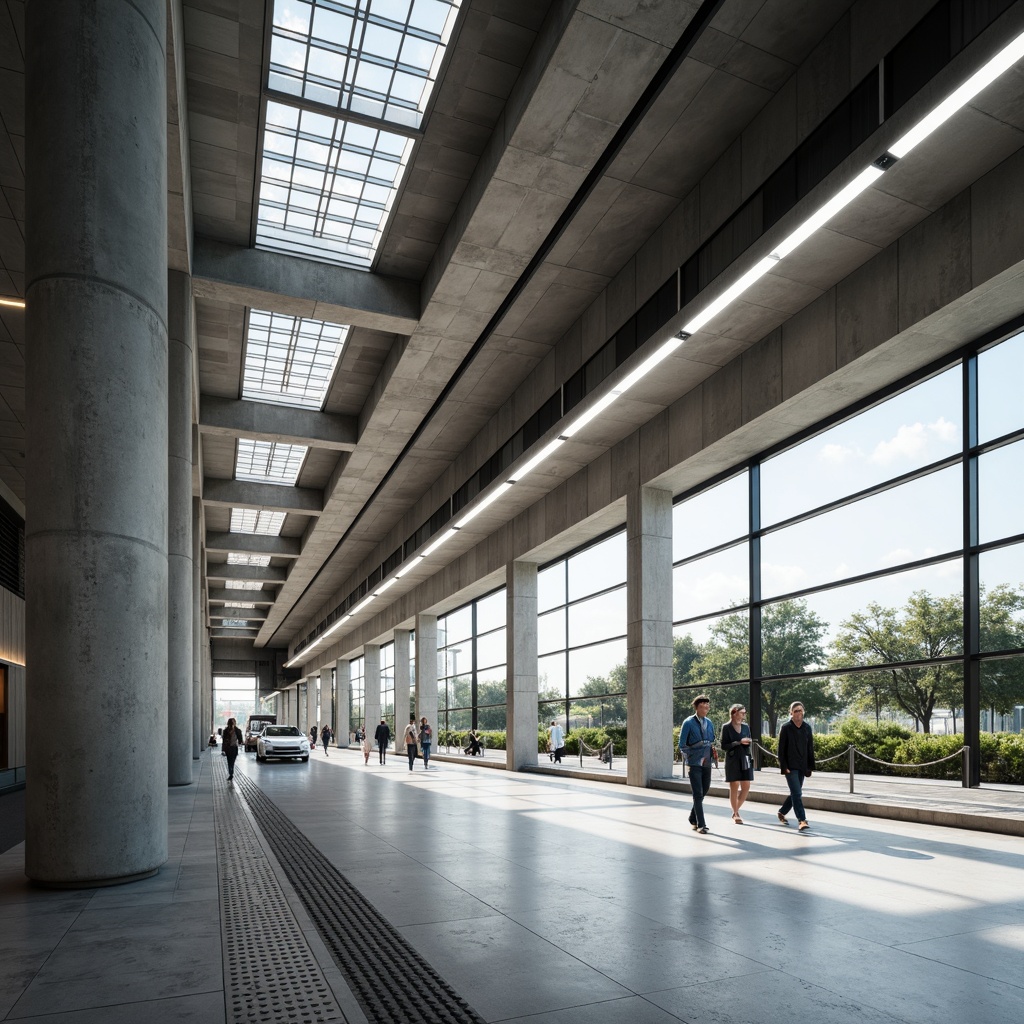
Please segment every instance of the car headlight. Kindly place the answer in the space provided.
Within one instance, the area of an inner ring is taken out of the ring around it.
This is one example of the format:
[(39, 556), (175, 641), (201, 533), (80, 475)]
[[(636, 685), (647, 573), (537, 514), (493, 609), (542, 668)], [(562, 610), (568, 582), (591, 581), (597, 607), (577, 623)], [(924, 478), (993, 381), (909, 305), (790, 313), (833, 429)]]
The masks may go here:
[(304, 752), (308, 752), (310, 748), (309, 741), (303, 740), (301, 744), (301, 748)]
[(273, 747), (272, 743), (265, 741), (264, 742), (264, 747), (265, 751), (270, 751), (274, 748)]

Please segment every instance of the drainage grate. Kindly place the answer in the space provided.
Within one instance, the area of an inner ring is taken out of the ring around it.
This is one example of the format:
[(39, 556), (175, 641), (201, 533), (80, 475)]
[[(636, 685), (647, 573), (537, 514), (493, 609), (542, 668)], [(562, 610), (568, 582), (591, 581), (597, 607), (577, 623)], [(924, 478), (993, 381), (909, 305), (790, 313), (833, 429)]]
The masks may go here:
[(249, 778), (239, 773), (235, 776), (265, 837), (332, 954), (367, 1018), (380, 1024), (484, 1024), (483, 1019), (432, 969), (383, 916), (373, 909), (366, 900)]
[(289, 907), (279, 883), (257, 839), (237, 792), (227, 785), (226, 763), (214, 756), (214, 804), (225, 982), (226, 1019), (231, 1024), (342, 1024), (346, 1021)]

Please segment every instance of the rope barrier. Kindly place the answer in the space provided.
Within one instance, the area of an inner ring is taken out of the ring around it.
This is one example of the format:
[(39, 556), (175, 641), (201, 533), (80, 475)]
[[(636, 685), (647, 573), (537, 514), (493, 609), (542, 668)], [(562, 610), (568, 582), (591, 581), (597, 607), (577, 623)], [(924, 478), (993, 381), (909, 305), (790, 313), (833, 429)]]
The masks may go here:
[(856, 753), (870, 761), (884, 766), (898, 768), (916, 768), (933, 766), (939, 764), (957, 757), (961, 757), (964, 752), (969, 749), (966, 744), (953, 753), (942, 758), (928, 762), (919, 762), (898, 764), (881, 761), (855, 748), (853, 748)]
[(609, 769), (611, 771), (614, 751), (614, 745), (611, 739), (599, 749), (590, 747), (580, 737), (579, 746), (579, 753), (580, 767), (583, 767), (583, 757), (585, 752), (591, 756), (596, 756), (603, 762), (607, 763)]

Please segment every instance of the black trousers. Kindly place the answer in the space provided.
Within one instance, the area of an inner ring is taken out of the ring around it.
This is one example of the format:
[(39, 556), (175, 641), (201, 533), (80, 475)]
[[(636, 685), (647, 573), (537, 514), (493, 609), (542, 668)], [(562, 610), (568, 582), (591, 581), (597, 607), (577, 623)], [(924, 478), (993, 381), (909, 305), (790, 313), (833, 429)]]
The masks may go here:
[(234, 767), (238, 754), (238, 745), (226, 747), (225, 752), (227, 758), (228, 770), (228, 777), (229, 779), (233, 777)]
[(386, 757), (387, 743), (378, 741), (379, 757), (381, 765), (382, 764), (386, 763)]

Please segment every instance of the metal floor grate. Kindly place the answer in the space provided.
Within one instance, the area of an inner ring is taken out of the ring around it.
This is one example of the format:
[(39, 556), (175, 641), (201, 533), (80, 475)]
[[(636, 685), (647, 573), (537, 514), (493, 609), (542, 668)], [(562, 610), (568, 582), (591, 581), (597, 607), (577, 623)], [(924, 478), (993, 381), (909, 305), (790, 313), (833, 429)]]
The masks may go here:
[(227, 767), (220, 757), (213, 757), (216, 841), (225, 979), (226, 1020), (231, 1024), (346, 1024), (346, 1019), (313, 956), (241, 803), (240, 794), (227, 784)]
[(485, 1024), (481, 1018), (368, 902), (250, 779), (238, 773), (235, 777), (262, 832), (339, 967), (367, 1018), (379, 1024)]

